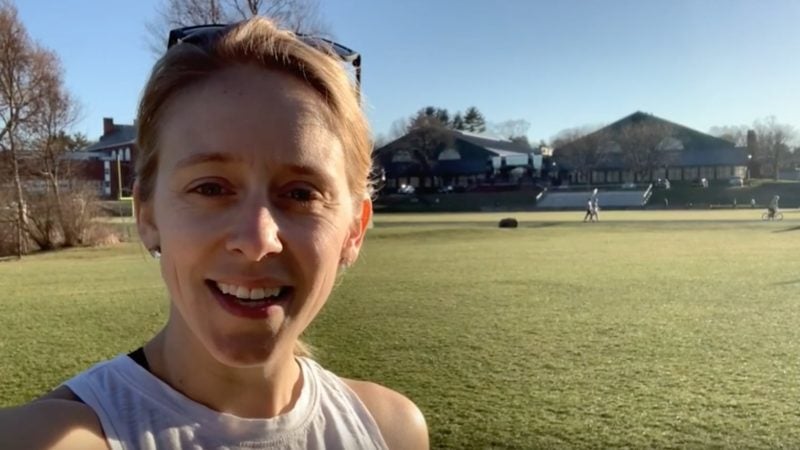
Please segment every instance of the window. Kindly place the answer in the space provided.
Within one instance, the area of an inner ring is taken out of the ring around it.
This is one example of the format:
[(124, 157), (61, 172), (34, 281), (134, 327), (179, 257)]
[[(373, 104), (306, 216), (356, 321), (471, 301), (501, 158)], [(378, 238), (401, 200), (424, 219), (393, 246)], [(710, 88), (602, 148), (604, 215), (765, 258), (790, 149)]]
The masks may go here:
[(397, 152), (392, 156), (392, 162), (414, 162), (414, 160), (410, 152), (406, 150), (401, 150)]
[(459, 152), (452, 148), (448, 148), (441, 152), (438, 157), (438, 160), (442, 161), (447, 160), (460, 160), (461, 156)]

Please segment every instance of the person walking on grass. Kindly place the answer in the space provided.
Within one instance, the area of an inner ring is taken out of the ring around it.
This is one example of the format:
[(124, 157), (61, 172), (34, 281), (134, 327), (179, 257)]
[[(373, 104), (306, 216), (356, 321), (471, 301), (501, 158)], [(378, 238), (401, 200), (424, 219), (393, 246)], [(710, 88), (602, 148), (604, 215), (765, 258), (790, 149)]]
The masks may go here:
[(594, 215), (593, 208), (593, 203), (591, 197), (587, 200), (585, 216), (584, 217), (583, 222), (592, 221)]
[(599, 221), (599, 197), (595, 196), (592, 202), (592, 206), (591, 208), (593, 220), (595, 222)]
[(157, 260), (169, 299), (169, 318), (161, 330), (141, 347), (87, 369), (49, 393), (26, 405), (0, 410), (0, 449), (167, 450), (190, 449), (428, 449), (427, 425), (418, 407), (404, 395), (378, 384), (338, 377), (315, 362), (300, 337), (326, 303), (341, 272), (357, 260), (372, 213), (370, 173), (372, 143), (357, 89), (341, 62), (355, 53), (336, 43), (280, 30), (266, 18), (255, 18), (232, 25), (210, 25), (177, 29), (170, 33), (168, 50), (156, 64), (144, 90), (137, 117), (139, 150), (134, 191), (137, 230), (144, 245)]

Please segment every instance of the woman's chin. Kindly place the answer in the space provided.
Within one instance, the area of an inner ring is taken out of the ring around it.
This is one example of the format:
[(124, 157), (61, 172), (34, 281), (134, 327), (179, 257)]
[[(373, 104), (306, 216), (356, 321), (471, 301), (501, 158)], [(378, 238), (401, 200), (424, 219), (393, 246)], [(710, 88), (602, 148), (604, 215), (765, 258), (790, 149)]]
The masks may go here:
[[(267, 337), (263, 335), (254, 336), (253, 333), (224, 336), (214, 340), (212, 353), (219, 362), (231, 367), (243, 368), (267, 365), (282, 359), (291, 354), (291, 346), (284, 345), (274, 336)], [(283, 349), (288, 347), (288, 352)]]

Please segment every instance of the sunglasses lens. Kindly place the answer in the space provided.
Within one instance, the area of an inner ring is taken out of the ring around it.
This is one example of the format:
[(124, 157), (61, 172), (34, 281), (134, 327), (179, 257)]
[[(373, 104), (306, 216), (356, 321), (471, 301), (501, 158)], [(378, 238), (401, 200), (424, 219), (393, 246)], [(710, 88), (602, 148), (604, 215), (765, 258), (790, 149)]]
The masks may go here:
[[(181, 43), (185, 43), (200, 46), (205, 46), (211, 44), (232, 25), (212, 24), (214, 25), (202, 25), (179, 28), (170, 31), (168, 38), (167, 49)], [(324, 38), (302, 34), (295, 35), (303, 42), (308, 45), (332, 56), (335, 55), (344, 62), (348, 63), (354, 67), (356, 71), (356, 83), (360, 86), (360, 54), (340, 44)]]
[(179, 43), (187, 43), (197, 45), (206, 45), (218, 37), (228, 26), (223, 25), (202, 25), (182, 28), (171, 31), (169, 36), (168, 49)]

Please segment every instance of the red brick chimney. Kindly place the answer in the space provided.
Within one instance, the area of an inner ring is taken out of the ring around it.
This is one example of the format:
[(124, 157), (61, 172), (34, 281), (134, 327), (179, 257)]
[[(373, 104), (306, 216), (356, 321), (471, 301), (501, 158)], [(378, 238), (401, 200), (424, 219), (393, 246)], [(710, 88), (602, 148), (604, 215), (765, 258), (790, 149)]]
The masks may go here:
[(754, 130), (751, 129), (747, 131), (747, 146), (748, 150), (752, 153), (756, 151), (757, 151), (758, 142), (757, 137), (757, 136)]
[(103, 118), (103, 134), (104, 136), (113, 132), (114, 128), (114, 125), (113, 118)]

